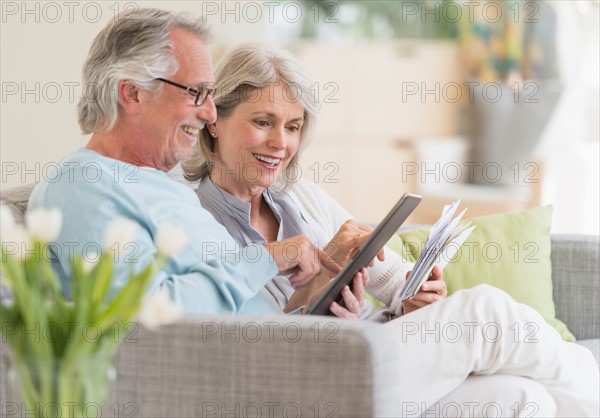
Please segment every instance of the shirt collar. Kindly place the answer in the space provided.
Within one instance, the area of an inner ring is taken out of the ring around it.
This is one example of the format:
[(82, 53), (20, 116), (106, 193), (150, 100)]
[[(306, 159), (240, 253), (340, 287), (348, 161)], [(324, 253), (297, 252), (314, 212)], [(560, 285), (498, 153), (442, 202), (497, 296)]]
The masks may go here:
[[(218, 211), (231, 214), (234, 217), (250, 225), (250, 213), (251, 207), (250, 203), (239, 198), (229, 193), (217, 185), (208, 177), (207, 177), (199, 183), (197, 190), (198, 195), (202, 196), (205, 200), (215, 207)], [(279, 222), (281, 223), (281, 215), (278, 206), (275, 202), (269, 189), (265, 188), (262, 195), (268, 205)]]

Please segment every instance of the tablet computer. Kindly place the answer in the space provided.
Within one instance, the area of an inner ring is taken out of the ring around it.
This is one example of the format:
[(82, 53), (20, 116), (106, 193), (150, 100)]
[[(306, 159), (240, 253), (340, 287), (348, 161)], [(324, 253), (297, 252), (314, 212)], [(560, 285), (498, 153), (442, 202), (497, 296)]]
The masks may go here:
[(331, 282), (325, 289), (318, 298), (311, 303), (307, 310), (307, 314), (320, 315), (332, 315), (329, 308), (330, 304), (335, 301), (344, 306), (341, 294), (342, 289), (347, 285), (352, 286), (352, 281), (357, 272), (370, 263), (417, 206), (423, 197), (413, 194), (405, 193), (363, 244), (342, 270)]

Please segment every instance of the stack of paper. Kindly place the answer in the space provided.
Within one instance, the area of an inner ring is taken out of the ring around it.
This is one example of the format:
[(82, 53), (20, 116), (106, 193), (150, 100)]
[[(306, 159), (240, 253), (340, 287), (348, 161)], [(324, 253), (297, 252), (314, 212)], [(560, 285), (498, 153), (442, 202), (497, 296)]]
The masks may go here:
[(431, 229), (427, 241), (412, 270), (399, 296), (403, 300), (413, 297), (418, 291), (421, 286), (428, 278), (435, 264), (438, 264), (442, 270), (454, 256), (459, 248), (474, 229), (470, 222), (460, 226), (458, 224), (463, 216), (467, 209), (464, 209), (454, 220), (453, 217), (459, 205), (460, 200), (450, 205), (446, 205), (440, 218)]

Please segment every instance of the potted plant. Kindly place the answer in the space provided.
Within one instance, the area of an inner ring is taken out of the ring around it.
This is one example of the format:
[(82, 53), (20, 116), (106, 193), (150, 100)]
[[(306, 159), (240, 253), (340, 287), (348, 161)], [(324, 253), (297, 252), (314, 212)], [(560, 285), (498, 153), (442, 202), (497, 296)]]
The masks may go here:
[(3, 412), (23, 413), (37, 417), (64, 417), (96, 415), (106, 399), (110, 383), (114, 378), (112, 361), (119, 344), (132, 329), (133, 322), (140, 313), (142, 319), (150, 328), (175, 319), (180, 313), (163, 293), (149, 298), (145, 297), (150, 280), (168, 258), (186, 244), (185, 234), (171, 226), (161, 228), (156, 241), (158, 252), (157, 258), (137, 271), (131, 271), (127, 283), (112, 296), (111, 289), (113, 278), (113, 252), (107, 249), (133, 241), (137, 226), (133, 221), (119, 217), (110, 224), (105, 234), (104, 249), (100, 254), (78, 254), (71, 261), (71, 297), (64, 296), (59, 279), (52, 267), (50, 249), (62, 226), (62, 215), (57, 209), (36, 209), (26, 215), (26, 228), (15, 223), (9, 208), (2, 206), (1, 211), (2, 241), (1, 284), (8, 288), (12, 297), (0, 300), (0, 328), (3, 341), (10, 349), (3, 352), (3, 366), (7, 368), (8, 381), (8, 398), (3, 403)]

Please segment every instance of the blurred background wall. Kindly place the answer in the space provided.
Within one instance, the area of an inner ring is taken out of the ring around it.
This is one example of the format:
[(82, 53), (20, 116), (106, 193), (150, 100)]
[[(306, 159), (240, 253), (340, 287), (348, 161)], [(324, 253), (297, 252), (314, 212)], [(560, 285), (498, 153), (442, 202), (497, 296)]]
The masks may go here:
[(302, 176), (324, 187), (359, 219), (378, 221), (404, 191), (420, 192), (426, 198), (411, 221), (426, 223), (436, 219), (443, 204), (461, 197), (471, 216), (522, 209), (541, 204), (555, 205), (553, 232), (600, 233), (599, 160), (599, 1), (305, 1), (236, 1), (161, 2), (73, 1), (65, 2), (5, 1), (1, 2), (0, 57), (2, 96), (0, 114), (1, 188), (38, 181), (65, 155), (88, 141), (79, 131), (74, 110), (82, 91), (80, 69), (94, 37), (108, 21), (127, 8), (154, 7), (188, 12), (205, 18), (217, 34), (211, 48), (215, 62), (229, 46), (248, 41), (264, 42), (292, 50), (314, 79), (313, 91), (321, 103), (319, 128), (301, 163)]

